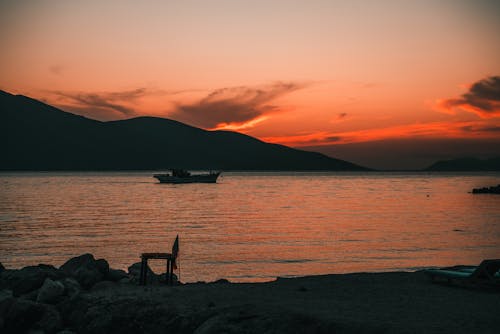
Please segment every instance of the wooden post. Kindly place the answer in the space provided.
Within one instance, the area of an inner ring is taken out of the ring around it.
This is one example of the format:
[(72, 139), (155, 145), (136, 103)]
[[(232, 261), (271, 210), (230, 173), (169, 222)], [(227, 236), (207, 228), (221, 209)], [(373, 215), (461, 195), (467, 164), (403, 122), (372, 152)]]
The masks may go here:
[(141, 267), (141, 275), (140, 284), (142, 285), (146, 285), (147, 283), (147, 275), (148, 259), (144, 257), (142, 258)]
[(168, 285), (169, 280), (170, 270), (170, 261), (168, 258), (166, 261), (166, 274), (165, 281)]
[(173, 260), (169, 260), (170, 271), (169, 280), (169, 285), (172, 285), (173, 281)]

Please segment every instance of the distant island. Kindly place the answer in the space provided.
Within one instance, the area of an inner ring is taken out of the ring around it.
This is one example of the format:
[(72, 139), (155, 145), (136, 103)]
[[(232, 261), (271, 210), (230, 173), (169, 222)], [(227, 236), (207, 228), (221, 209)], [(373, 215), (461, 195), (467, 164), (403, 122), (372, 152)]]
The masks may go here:
[(0, 90), (0, 138), (2, 154), (0, 170), (160, 170), (170, 168), (236, 170), (288, 170), (337, 171), (363, 171), (369, 169), (346, 161), (335, 159), (319, 153), (300, 150), (281, 145), (266, 143), (246, 135), (229, 131), (209, 131), (187, 125), (170, 119), (151, 117), (141, 117), (118, 121), (103, 122), (68, 113), (34, 99), (20, 95), (13, 95)]
[(465, 158), (455, 159), (449, 160), (439, 161), (426, 168), (427, 171), (500, 171), (500, 156), (495, 158), (485, 159), (483, 160), (475, 158)]

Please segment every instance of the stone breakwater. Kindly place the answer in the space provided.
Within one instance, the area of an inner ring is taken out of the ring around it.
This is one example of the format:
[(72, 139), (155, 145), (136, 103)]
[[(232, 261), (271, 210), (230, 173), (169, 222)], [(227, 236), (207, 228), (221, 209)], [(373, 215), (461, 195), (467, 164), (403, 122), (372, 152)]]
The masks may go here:
[[(123, 286), (136, 286), (139, 281), (141, 262), (135, 263), (128, 268), (128, 272), (110, 268), (108, 262), (103, 259), (95, 259), (92, 254), (85, 254), (69, 260), (59, 268), (49, 265), (42, 264), (12, 270), (6, 269), (0, 262), (0, 333), (17, 333), (33, 331), (47, 333), (56, 333), (64, 329), (66, 320), (65, 316), (72, 318), (71, 305), (79, 299), (81, 294)], [(165, 274), (156, 275), (148, 266), (148, 285), (158, 285), (165, 281)], [(173, 281), (178, 284), (176, 276)], [(72, 331), (65, 330), (64, 334)]]

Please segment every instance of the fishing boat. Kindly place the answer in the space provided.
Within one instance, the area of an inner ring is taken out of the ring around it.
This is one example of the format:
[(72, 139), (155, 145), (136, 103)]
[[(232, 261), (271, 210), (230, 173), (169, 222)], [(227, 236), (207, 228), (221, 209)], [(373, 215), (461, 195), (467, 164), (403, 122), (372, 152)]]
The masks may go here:
[(180, 169), (172, 169), (170, 173), (158, 174), (154, 174), (153, 177), (159, 180), (160, 183), (180, 184), (183, 183), (216, 183), (217, 179), (221, 172), (212, 172), (201, 174), (192, 174), (186, 170)]

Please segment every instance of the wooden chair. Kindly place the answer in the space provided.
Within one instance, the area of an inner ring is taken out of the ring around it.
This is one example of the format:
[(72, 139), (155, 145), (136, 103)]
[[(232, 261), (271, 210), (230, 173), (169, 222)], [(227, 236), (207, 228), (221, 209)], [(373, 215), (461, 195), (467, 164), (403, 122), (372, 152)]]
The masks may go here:
[(164, 259), (167, 261), (166, 266), (166, 282), (171, 285), (173, 282), (173, 270), (177, 269), (176, 260), (178, 256), (179, 252), (179, 237), (178, 234), (172, 247), (172, 253), (142, 253), (141, 260), (140, 285), (146, 285), (147, 280), (148, 262), (149, 259)]

